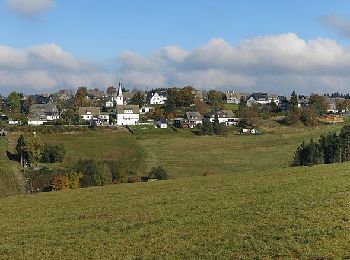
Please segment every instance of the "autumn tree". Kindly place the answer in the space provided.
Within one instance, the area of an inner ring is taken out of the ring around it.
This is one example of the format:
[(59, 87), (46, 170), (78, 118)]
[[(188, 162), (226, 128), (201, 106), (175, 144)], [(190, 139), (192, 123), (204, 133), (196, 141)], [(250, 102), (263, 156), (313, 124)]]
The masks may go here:
[(77, 90), (77, 91), (74, 98), (74, 104), (76, 109), (79, 109), (79, 107), (85, 106), (87, 102), (87, 98), (86, 100), (87, 94), (87, 88), (85, 87), (79, 87)]
[(52, 175), (50, 183), (52, 190), (57, 191), (65, 189), (69, 187), (69, 181), (67, 176), (62, 174), (57, 174), (53, 176)]
[(315, 110), (314, 106), (311, 105), (309, 106), (308, 106), (302, 111), (300, 119), (305, 124), (303, 125), (312, 126), (316, 126), (318, 123), (318, 115), (316, 109)]
[(117, 91), (115, 87), (114, 86), (110, 86), (109, 88), (108, 86), (106, 93), (107, 91), (107, 95), (111, 96), (115, 95)]
[(322, 115), (326, 113), (329, 107), (329, 103), (327, 99), (327, 97), (318, 95), (317, 94), (313, 94), (310, 96), (309, 103), (309, 104), (314, 106), (316, 110), (319, 115)]
[(296, 107), (291, 107), (287, 112), (285, 116), (285, 120), (288, 125), (295, 125), (299, 123), (300, 122), (301, 112), (300, 108)]
[(210, 90), (208, 94), (208, 101), (209, 105), (213, 106), (219, 109), (221, 109), (224, 101), (222, 92), (215, 90)]

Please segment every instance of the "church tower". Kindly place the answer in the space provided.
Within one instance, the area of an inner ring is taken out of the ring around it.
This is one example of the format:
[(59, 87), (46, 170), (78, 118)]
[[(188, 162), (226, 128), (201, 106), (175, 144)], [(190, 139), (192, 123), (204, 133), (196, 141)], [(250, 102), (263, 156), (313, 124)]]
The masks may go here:
[(119, 86), (116, 99), (116, 104), (119, 105), (124, 105), (123, 95), (122, 90), (122, 84), (120, 80), (119, 82)]

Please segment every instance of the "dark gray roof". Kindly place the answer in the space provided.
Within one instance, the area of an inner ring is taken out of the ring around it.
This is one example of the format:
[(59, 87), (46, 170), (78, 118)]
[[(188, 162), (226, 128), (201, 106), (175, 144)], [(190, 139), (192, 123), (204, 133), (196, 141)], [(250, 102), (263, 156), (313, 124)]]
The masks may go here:
[(116, 108), (116, 112), (117, 114), (121, 114), (126, 113), (123, 111), (128, 110), (133, 110), (134, 115), (135, 114), (139, 114), (139, 106), (137, 105), (117, 105)]

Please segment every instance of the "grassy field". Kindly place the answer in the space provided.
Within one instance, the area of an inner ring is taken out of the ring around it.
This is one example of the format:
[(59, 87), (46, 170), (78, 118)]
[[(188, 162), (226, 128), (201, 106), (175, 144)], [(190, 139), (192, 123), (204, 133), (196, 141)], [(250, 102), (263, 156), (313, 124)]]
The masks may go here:
[[(68, 151), (67, 158), (72, 161), (80, 158), (114, 158), (127, 154), (134, 159), (141, 172), (157, 164), (163, 165), (173, 179), (151, 183), (124, 184), (4, 198), (0, 198), (0, 258), (39, 259), (53, 258), (74, 259), (170, 259), (228, 259), (308, 259), (314, 257), (323, 257), (329, 260), (350, 257), (350, 163), (293, 168), (289, 167), (294, 151), (301, 141), (306, 141), (311, 137), (318, 138), (320, 134), (341, 129), (337, 126), (314, 128), (277, 128), (274, 133), (256, 136), (232, 135), (225, 137), (205, 137), (193, 136), (188, 130), (159, 135), (153, 131), (144, 135), (94, 132), (87, 134), (44, 135), (42, 140), (52, 142), (64, 142)], [(201, 176), (208, 171), (215, 174), (211, 176)]]
[(350, 183), (349, 164), (271, 170), (267, 175), (251, 172), (200, 177), (182, 178), (154, 183), (143, 183), (127, 185), (118, 185), (33, 195), (12, 197), (0, 200), (0, 254), (2, 258), (37, 259), (149, 259), (153, 258), (200, 259), (244, 259), (297, 258), (305, 259), (315, 256), (337, 259), (348, 256), (350, 251), (349, 233), (350, 223)]
[(23, 193), (23, 181), (19, 172), (18, 166), (16, 162), (9, 161), (6, 154), (7, 149), (9, 145), (8, 140), (4, 137), (0, 137), (0, 197), (14, 195), (18, 194)]
[(63, 143), (67, 151), (64, 164), (71, 164), (80, 159), (117, 160), (127, 160), (133, 169), (139, 170), (143, 168), (145, 157), (143, 148), (138, 145), (134, 136), (127, 132), (123, 133), (101, 132), (95, 131), (97, 132), (92, 132), (72, 134), (69, 133), (65, 134), (56, 134), (52, 135), (48, 134), (40, 135), (43, 142), (55, 144), (58, 143)]

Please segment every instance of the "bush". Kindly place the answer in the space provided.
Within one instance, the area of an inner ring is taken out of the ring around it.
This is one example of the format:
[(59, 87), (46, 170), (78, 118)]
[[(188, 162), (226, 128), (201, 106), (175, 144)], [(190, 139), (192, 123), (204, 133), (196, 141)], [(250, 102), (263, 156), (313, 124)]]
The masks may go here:
[(51, 180), (51, 184), (52, 190), (57, 191), (65, 189), (69, 187), (68, 180), (67, 176), (59, 174), (60, 175), (56, 175), (52, 176)]
[(81, 181), (81, 185), (85, 187), (94, 186), (101, 186), (112, 183), (112, 176), (109, 169), (108, 165), (105, 162), (93, 160), (79, 160), (76, 165), (76, 171), (82, 173)]
[(168, 176), (166, 170), (161, 166), (156, 166), (158, 167), (153, 167), (149, 173), (148, 172), (148, 177), (152, 179), (164, 180), (168, 179)]
[(64, 158), (66, 152), (65, 148), (63, 144), (55, 145), (48, 144), (44, 144), (44, 145), (42, 153), (42, 162), (47, 163), (49, 163), (62, 162)]

